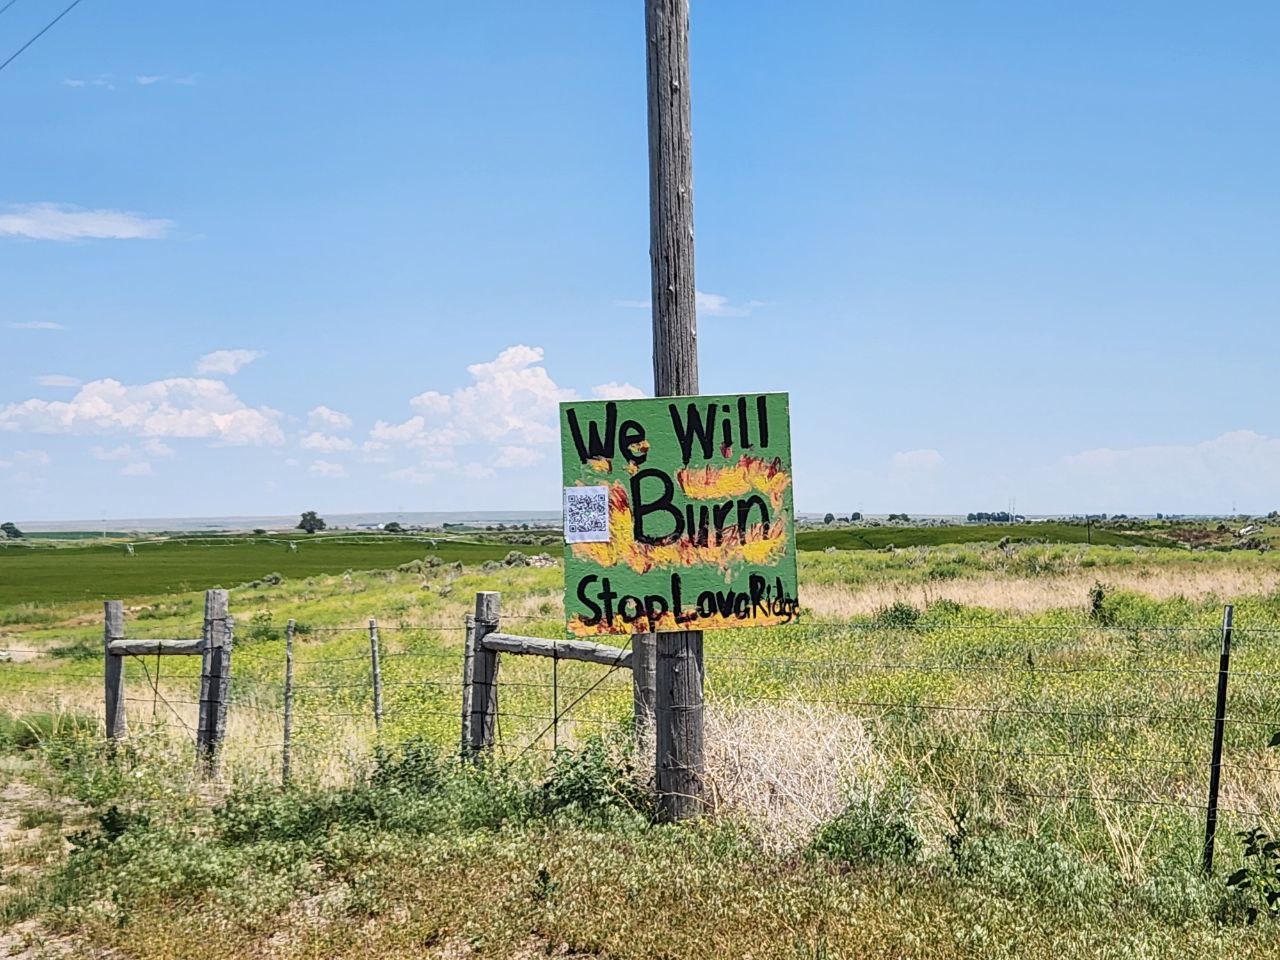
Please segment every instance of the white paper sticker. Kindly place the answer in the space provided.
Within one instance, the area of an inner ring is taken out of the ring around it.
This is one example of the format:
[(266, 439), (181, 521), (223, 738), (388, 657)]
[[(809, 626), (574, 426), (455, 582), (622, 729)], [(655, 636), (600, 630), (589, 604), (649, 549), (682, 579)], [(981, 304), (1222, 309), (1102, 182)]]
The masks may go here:
[(572, 486), (564, 489), (564, 540), (569, 543), (606, 542), (610, 541), (609, 520), (609, 486)]

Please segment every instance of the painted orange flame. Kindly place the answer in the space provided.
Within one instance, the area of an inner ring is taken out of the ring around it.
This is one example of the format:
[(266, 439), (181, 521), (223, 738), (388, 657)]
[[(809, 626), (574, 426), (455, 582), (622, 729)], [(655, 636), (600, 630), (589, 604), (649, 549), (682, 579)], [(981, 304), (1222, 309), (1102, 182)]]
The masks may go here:
[(716, 543), (697, 544), (688, 534), (671, 543), (648, 544), (637, 541), (634, 536), (633, 515), (625, 487), (618, 481), (610, 486), (609, 542), (572, 544), (575, 557), (606, 567), (624, 565), (641, 574), (658, 567), (719, 566), (726, 571), (735, 563), (758, 565), (770, 563), (786, 550), (787, 540), (785, 523), (779, 514), (766, 528), (763, 523), (751, 525), (744, 533), (736, 527), (727, 527)]
[(779, 459), (767, 460), (743, 454), (735, 465), (721, 467), (709, 466), (698, 468), (685, 468), (677, 471), (677, 480), (685, 494), (692, 499), (726, 499), (757, 491), (769, 497), (776, 511), (781, 510), (784, 492), (791, 481), (789, 475), (783, 468)]

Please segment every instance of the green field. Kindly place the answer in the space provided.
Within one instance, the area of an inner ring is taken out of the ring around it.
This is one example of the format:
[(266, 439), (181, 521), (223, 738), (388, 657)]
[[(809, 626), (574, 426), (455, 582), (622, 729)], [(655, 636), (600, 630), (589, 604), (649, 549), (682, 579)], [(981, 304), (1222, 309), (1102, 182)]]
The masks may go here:
[(890, 545), (900, 547), (989, 542), (995, 543), (1007, 538), (1012, 542), (1075, 543), (1117, 546), (1167, 546), (1170, 542), (1148, 535), (1122, 532), (1094, 527), (1091, 531), (1083, 524), (1046, 522), (1030, 524), (999, 524), (923, 527), (892, 526), (874, 527), (844, 527), (803, 531), (798, 534), (798, 545), (800, 550), (818, 550), (834, 547), (847, 550), (880, 549)]
[[(277, 572), (290, 579), (355, 570), (387, 569), (430, 554), (446, 562), (474, 563), (503, 558), (512, 546), (502, 543), (440, 543), (434, 547), (420, 539), (387, 537), (354, 542), (331, 537), (298, 538), (296, 551), (280, 540), (203, 538), (191, 541), (162, 541), (134, 543), (134, 555), (128, 555), (123, 545), (5, 547), (0, 550), (0, 608), (26, 603), (91, 600), (194, 591), (220, 586), (231, 587)], [(539, 548), (525, 547), (526, 552), (538, 552)]]
[[(290, 579), (355, 570), (388, 569), (430, 553), (446, 562), (500, 560), (511, 549), (560, 555), (559, 545), (538, 547), (500, 542), (439, 542), (434, 548), (424, 538), (373, 536), (356, 539), (340, 536), (295, 537), (296, 552), (280, 537), (208, 536), (134, 542), (134, 555), (129, 557), (123, 543), (83, 545), (62, 537), (55, 543), (42, 536), (0, 548), (0, 610), (17, 604), (90, 600), (196, 591), (217, 586), (231, 587), (277, 572)], [(1007, 537), (1014, 542), (1085, 543), (1088, 533), (1083, 524), (1045, 523), (1030, 525), (960, 525), (936, 527), (846, 527), (800, 531), (797, 538), (800, 551), (883, 549), (887, 546), (904, 547), (997, 542)], [(1093, 544), (1117, 546), (1169, 546), (1169, 541), (1148, 535), (1093, 528)]]

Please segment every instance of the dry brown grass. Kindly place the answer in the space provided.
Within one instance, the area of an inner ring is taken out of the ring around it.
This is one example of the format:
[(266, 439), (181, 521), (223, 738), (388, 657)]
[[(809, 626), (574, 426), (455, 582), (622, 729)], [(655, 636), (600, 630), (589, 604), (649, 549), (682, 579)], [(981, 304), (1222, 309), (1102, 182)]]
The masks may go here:
[(1089, 590), (1097, 579), (1103, 579), (1114, 589), (1140, 593), (1161, 600), (1179, 597), (1196, 600), (1270, 594), (1280, 588), (1280, 577), (1267, 571), (1221, 567), (1209, 569), (1164, 569), (1154, 567), (1131, 570), (1082, 571), (1054, 576), (1004, 578), (994, 574), (978, 579), (962, 579), (921, 584), (881, 583), (855, 587), (838, 584), (804, 584), (803, 601), (816, 616), (836, 619), (868, 615), (899, 600), (921, 607), (943, 599), (966, 605), (1026, 614), (1061, 608), (1085, 609)]
[(847, 805), (853, 792), (876, 788), (883, 776), (883, 764), (859, 718), (801, 705), (708, 709), (706, 717), (707, 776), (718, 814), (741, 820), (767, 850), (788, 850), (802, 844), (820, 826), (840, 813)]

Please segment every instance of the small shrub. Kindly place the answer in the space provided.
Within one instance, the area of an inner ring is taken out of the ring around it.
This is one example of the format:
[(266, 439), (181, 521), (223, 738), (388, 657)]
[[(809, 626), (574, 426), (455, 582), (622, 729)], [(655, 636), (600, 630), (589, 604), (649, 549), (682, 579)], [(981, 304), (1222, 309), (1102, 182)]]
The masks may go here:
[(825, 825), (816, 835), (812, 844), (813, 852), (831, 859), (852, 863), (861, 862), (910, 864), (918, 859), (924, 841), (911, 816), (914, 800), (906, 782), (899, 781), (891, 784), (872, 797), (862, 797), (854, 801), (836, 818)]
[(600, 736), (593, 734), (579, 750), (561, 749), (554, 757), (550, 776), (535, 793), (535, 811), (542, 815), (569, 813), (597, 817), (624, 812), (637, 813), (649, 820), (653, 813), (648, 795), (641, 784), (629, 755), (620, 744), (608, 742)]
[(903, 601), (896, 601), (891, 604), (876, 611), (873, 617), (873, 622), (876, 626), (886, 628), (907, 628), (914, 627), (919, 621), (921, 617), (921, 611), (910, 604)]
[(1244, 865), (1226, 880), (1228, 887), (1247, 897), (1246, 918), (1249, 923), (1255, 922), (1261, 914), (1280, 919), (1280, 839), (1272, 839), (1265, 831), (1255, 828), (1237, 833), (1244, 845)]

